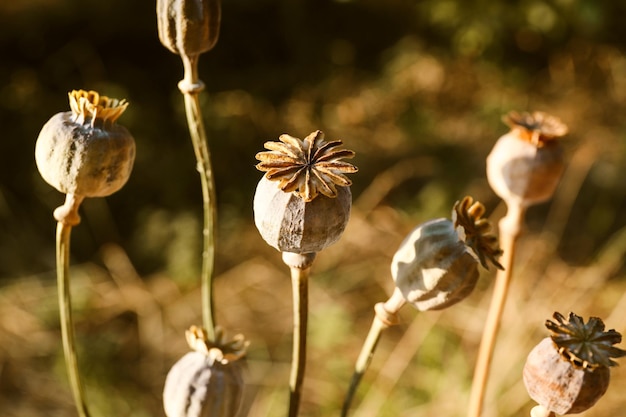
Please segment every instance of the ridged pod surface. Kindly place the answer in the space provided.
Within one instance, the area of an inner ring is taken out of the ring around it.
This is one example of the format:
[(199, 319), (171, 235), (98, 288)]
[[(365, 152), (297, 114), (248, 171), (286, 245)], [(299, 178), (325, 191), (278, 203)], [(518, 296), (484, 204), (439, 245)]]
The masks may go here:
[(469, 295), (475, 287), (479, 275), (477, 258), (459, 238), (453, 223), (447, 219), (441, 218), (424, 223), (413, 230), (401, 244), (393, 258), (391, 266), (391, 272), (397, 288), (401, 291), (406, 301), (412, 304), (420, 311), (444, 309), (460, 301)]
[(223, 363), (212, 358), (201, 352), (194, 351), (186, 354), (172, 367), (166, 378), (163, 395), (164, 408), (167, 417), (236, 417), (241, 404), (243, 385), (241, 366), (238, 362), (231, 362)]
[(159, 39), (164, 46), (172, 52), (182, 56), (192, 57), (208, 51), (214, 47), (218, 41), (221, 17), (221, 6), (219, 0), (157, 0), (157, 18)]
[(116, 192), (127, 182), (131, 172), (135, 156), (135, 143), (133, 137), (126, 128), (116, 123), (116, 119), (120, 116), (127, 106), (126, 102), (98, 95), (96, 92), (79, 90), (70, 93), (70, 104), (72, 111), (57, 113), (43, 127), (36, 142), (35, 157), (38, 169), (45, 181), (63, 193), (86, 197), (104, 197)]
[(337, 196), (333, 199), (320, 194), (313, 201), (306, 202), (295, 193), (281, 191), (278, 182), (269, 180), (264, 176), (258, 183), (254, 198), (254, 216), (255, 224), (264, 240), (271, 246), (282, 252), (303, 253), (318, 252), (337, 241), (341, 236), (349, 220), (351, 205), (351, 192), (349, 187), (337, 187)]

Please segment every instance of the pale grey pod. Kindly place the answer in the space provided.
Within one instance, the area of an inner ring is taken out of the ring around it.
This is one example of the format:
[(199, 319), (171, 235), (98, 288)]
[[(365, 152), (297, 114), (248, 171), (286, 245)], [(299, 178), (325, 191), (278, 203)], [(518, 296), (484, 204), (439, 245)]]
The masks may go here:
[(543, 146), (538, 146), (528, 141), (521, 139), (516, 132), (512, 131), (499, 138), (487, 159), (487, 175), (488, 181), (495, 193), (508, 203), (515, 203), (525, 207), (547, 201), (552, 197), (561, 177), (564, 167), (564, 161), (562, 148), (557, 141), (545, 142)]
[(391, 272), (397, 288), (401, 291), (406, 301), (412, 304), (420, 311), (435, 310), (446, 308), (464, 299), (471, 293), (475, 286), (479, 275), (477, 258), (460, 239), (451, 221), (441, 218), (424, 223), (413, 230), (402, 243), (392, 259)]
[(529, 354), (523, 370), (523, 380), (530, 397), (546, 409), (560, 415), (580, 413), (592, 407), (607, 390), (610, 380), (610, 371), (608, 367), (601, 366), (592, 370), (576, 366), (559, 353), (551, 338), (547, 337), (542, 340)]
[(306, 202), (295, 193), (281, 191), (278, 182), (269, 180), (263, 176), (257, 186), (254, 198), (254, 216), (255, 224), (264, 240), (273, 247), (282, 252), (305, 253), (315, 253), (336, 242), (341, 236), (349, 220), (351, 205), (351, 192), (349, 187), (337, 187), (337, 198), (330, 198), (320, 194), (310, 202)]
[(242, 402), (243, 380), (241, 373), (241, 366), (236, 361), (225, 363), (213, 359), (201, 352), (192, 351), (183, 356), (171, 369), (166, 378), (163, 395), (164, 408), (167, 417), (237, 417)]
[(129, 179), (135, 157), (135, 141), (126, 128), (114, 123), (98, 123), (93, 125), (89, 122), (81, 123), (73, 112), (69, 111), (55, 114), (43, 127), (36, 142), (35, 155), (38, 169), (44, 180), (62, 192), (87, 197), (104, 197), (118, 191)]

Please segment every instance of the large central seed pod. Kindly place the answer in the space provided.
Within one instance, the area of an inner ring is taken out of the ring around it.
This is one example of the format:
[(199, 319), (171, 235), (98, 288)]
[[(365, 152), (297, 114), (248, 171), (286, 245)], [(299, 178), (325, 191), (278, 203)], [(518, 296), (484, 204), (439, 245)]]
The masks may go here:
[(337, 149), (343, 143), (339, 141), (325, 142), (321, 130), (312, 133), (303, 140), (286, 135), (281, 135), (280, 142), (266, 142), (264, 147), (270, 151), (261, 152), (256, 156), (261, 162), (257, 165), (258, 169), (267, 172), (258, 184), (254, 198), (254, 214), (255, 224), (264, 240), (273, 247), (282, 252), (302, 254), (319, 252), (339, 239), (348, 222), (351, 208), (351, 192), (349, 188), (351, 182), (344, 174), (358, 171), (356, 167), (339, 159), (354, 157), (353, 151)]
[(115, 122), (128, 106), (127, 101), (108, 98), (93, 91), (76, 90), (69, 93), (71, 111), (55, 114), (43, 127), (36, 142), (35, 155), (37, 166), (44, 180), (62, 192), (82, 197), (104, 197), (116, 192), (127, 182), (131, 172), (135, 156), (135, 142), (128, 130)]
[(351, 205), (351, 190), (347, 187), (338, 188), (336, 198), (331, 198), (324, 196), (319, 196), (310, 202), (306, 202), (296, 194), (282, 191), (278, 183), (263, 177), (257, 187), (254, 200), (254, 215), (255, 223), (263, 238), (270, 245), (282, 252), (303, 253), (319, 252), (324, 248), (336, 242), (341, 236), (349, 220)]
[(577, 315), (570, 313), (568, 322), (560, 313), (553, 313), (557, 322), (546, 321), (546, 326), (552, 332), (552, 336), (544, 339), (529, 353), (523, 372), (523, 380), (530, 397), (546, 410), (560, 415), (581, 413), (594, 405), (607, 390), (610, 380), (610, 367), (616, 364), (611, 358), (623, 357), (626, 352), (612, 345), (621, 342), (621, 335), (614, 330), (604, 331), (604, 323), (598, 318), (592, 317), (587, 324)]

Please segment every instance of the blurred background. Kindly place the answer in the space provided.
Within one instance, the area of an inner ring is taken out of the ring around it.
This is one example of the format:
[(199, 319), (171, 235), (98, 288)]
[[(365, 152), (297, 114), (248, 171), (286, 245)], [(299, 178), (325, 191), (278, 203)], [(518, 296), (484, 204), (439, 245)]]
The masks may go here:
[[(561, 118), (572, 132), (563, 141), (569, 164), (553, 201), (529, 210), (495, 356), (484, 417), (527, 416), (532, 405), (520, 380), (526, 353), (548, 333), (542, 324), (556, 311), (603, 318), (607, 326), (626, 333), (626, 278), (623, 260), (626, 249), (626, 162), (624, 152), (626, 131), (626, 2), (605, 0), (475, 0), (224, 0), (221, 33), (217, 46), (200, 60), (200, 77), (208, 86), (201, 97), (214, 165), (219, 204), (216, 279), (217, 319), (229, 334), (244, 333), (251, 343), (247, 362), (245, 412), (251, 417), (285, 415), (291, 346), (291, 292), (289, 274), (276, 251), (262, 242), (252, 222), (252, 196), (260, 175), (253, 155), (284, 132), (302, 138), (318, 128), (356, 152), (352, 218), (341, 241), (318, 255), (310, 284), (309, 365), (304, 387), (301, 416), (337, 416), (357, 355), (373, 317), (373, 305), (391, 295), (390, 260), (402, 239), (417, 224), (435, 217), (449, 217), (453, 202), (468, 194), (483, 202), (495, 223), (506, 211), (485, 179), (485, 159), (497, 138), (508, 130), (500, 118), (510, 110), (545, 111)], [(67, 93), (74, 89), (94, 89), (104, 95), (127, 99), (131, 105), (118, 122), (132, 131), (137, 143), (137, 157), (130, 181), (112, 197), (84, 201), (81, 224), (72, 232), (72, 287), (79, 358), (94, 416), (162, 416), (161, 391), (168, 368), (187, 351), (183, 330), (200, 322), (199, 276), (202, 219), (200, 186), (177, 83), (182, 77), (181, 60), (158, 43), (154, 1), (3, 0), (0, 5), (0, 415), (12, 417), (75, 415), (62, 355), (54, 267), (54, 211), (64, 197), (41, 179), (34, 163), (34, 145), (41, 127), (55, 113), (69, 110)], [(408, 306), (402, 310), (402, 324), (386, 331), (356, 399), (353, 416), (464, 416), (476, 354), (492, 289), (493, 271), (484, 271), (473, 295), (446, 311), (421, 313)], [(615, 416), (624, 414), (626, 371), (618, 366), (606, 396), (582, 416)]]

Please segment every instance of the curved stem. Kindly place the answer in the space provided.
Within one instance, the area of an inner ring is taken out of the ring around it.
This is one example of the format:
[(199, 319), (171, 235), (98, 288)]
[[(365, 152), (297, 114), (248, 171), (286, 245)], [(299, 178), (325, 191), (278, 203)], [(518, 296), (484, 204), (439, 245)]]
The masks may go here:
[(398, 321), (396, 313), (405, 302), (404, 298), (397, 288), (387, 302), (375, 304), (375, 316), (365, 341), (356, 362), (354, 371), (347, 394), (342, 407), (341, 417), (346, 417), (361, 380), (370, 363), (383, 330), (393, 325), (397, 324)]
[(80, 373), (78, 367), (75, 345), (71, 305), (71, 297), (69, 273), (69, 264), (70, 238), (72, 226), (63, 222), (58, 222), (57, 226), (56, 245), (57, 276), (58, 286), (58, 298), (64, 355), (70, 384), (76, 407), (80, 417), (88, 417), (89, 413), (87, 407), (83, 387), (80, 378)]
[(198, 95), (204, 86), (197, 76), (198, 57), (188, 57), (182, 56), (185, 72), (185, 78), (179, 83), (179, 87), (184, 97), (187, 121), (197, 163), (197, 169), (200, 175), (203, 200), (203, 244), (201, 278), (202, 310), (203, 326), (206, 330), (209, 341), (215, 341), (216, 333), (215, 328), (213, 300), (213, 278), (215, 243), (215, 228), (216, 216), (215, 187), (207, 138), (202, 117)]
[(478, 354), (470, 396), (468, 417), (479, 417), (482, 412), (484, 398), (492, 357), (503, 310), (506, 302), (512, 274), (516, 240), (519, 235), (524, 216), (525, 210), (521, 205), (510, 204), (508, 208), (507, 215), (499, 222), (500, 239), (503, 252), (501, 263), (505, 269), (497, 271), (495, 281), (494, 290), (489, 308)]
[(293, 341), (291, 371), (289, 385), (290, 391), (288, 416), (293, 417), (297, 416), (301, 397), (301, 390), (304, 378), (306, 359), (306, 346), (308, 311), (308, 279), (310, 271), (310, 267), (302, 268), (290, 267), (292, 284), (293, 308)]

